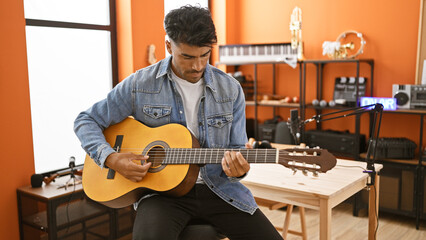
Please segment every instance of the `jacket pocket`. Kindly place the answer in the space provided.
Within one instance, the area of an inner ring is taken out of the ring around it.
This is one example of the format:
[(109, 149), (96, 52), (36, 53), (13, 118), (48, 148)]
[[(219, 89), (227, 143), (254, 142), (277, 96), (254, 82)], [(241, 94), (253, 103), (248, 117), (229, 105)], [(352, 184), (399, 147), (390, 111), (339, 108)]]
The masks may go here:
[(171, 106), (163, 105), (144, 105), (143, 107), (144, 119), (144, 123), (149, 126), (151, 127), (155, 127), (170, 123)]
[(207, 122), (209, 126), (209, 127), (222, 128), (224, 127), (231, 122), (232, 122), (233, 118), (232, 114), (226, 114), (224, 115), (220, 115), (212, 116), (207, 118)]
[(215, 148), (222, 148), (228, 145), (229, 143), (230, 132), (232, 124), (233, 119), (233, 115), (231, 114), (224, 114), (220, 115), (216, 115), (208, 117), (207, 118), (208, 130), (210, 143), (210, 147)]

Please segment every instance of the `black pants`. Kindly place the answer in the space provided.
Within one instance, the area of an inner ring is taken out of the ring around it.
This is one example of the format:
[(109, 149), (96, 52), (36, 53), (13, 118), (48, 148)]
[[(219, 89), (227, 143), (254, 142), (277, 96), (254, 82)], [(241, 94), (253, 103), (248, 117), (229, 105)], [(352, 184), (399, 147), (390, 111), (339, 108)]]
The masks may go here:
[(177, 239), (180, 234), (190, 220), (196, 218), (204, 220), (217, 228), (231, 240), (240, 239), (248, 240), (251, 239), (256, 240), (283, 239), (267, 218), (259, 209), (252, 215), (239, 210), (227, 203), (216, 195), (205, 184), (196, 184), (194, 188), (185, 196), (178, 198), (172, 198), (158, 195), (142, 200), (138, 208), (133, 230), (133, 239), (172, 239)]

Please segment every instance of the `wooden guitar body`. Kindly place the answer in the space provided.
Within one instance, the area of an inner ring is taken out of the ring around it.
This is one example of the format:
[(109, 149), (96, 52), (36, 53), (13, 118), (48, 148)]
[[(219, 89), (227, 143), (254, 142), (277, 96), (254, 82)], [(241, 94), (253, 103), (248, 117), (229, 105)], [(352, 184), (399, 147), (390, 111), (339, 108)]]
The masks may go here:
[[(139, 200), (140, 197), (150, 192), (159, 192), (163, 194), (174, 196), (180, 196), (186, 194), (194, 185), (198, 175), (199, 169), (199, 165), (194, 164), (164, 165), (153, 166), (141, 182), (132, 182), (116, 172), (113, 179), (107, 179), (110, 170), (107, 168), (101, 168), (87, 155), (85, 160), (83, 174), (83, 189), (88, 197), (107, 206), (114, 208), (119, 208), (127, 206)], [(131, 118), (128, 118), (120, 123), (107, 128), (104, 132), (107, 142), (114, 146), (118, 136), (123, 136), (121, 146), (118, 152), (133, 152), (137, 154), (149, 154), (150, 156), (149, 161), (154, 161), (160, 157), (149, 153), (152, 149), (156, 154), (158, 149), (169, 148), (190, 148), (199, 147), (198, 141), (192, 136), (184, 126), (177, 124), (170, 124), (155, 128), (150, 128)]]

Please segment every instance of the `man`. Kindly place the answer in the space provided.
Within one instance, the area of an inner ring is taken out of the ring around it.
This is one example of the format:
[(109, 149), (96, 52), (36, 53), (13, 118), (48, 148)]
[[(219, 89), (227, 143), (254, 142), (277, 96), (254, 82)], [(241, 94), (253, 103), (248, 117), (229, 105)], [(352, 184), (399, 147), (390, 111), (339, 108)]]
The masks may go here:
[[(223, 72), (208, 64), (213, 44), (217, 42), (215, 29), (209, 10), (197, 7), (186, 6), (172, 11), (165, 17), (164, 26), (169, 39), (166, 43), (167, 50), (171, 56), (155, 64), (140, 70), (130, 76), (119, 84), (109, 93), (107, 98), (95, 104), (89, 109), (78, 116), (75, 122), (75, 131), (82, 143), (83, 147), (99, 166), (110, 168), (132, 181), (142, 181), (152, 163), (136, 164), (131, 160), (147, 160), (149, 156), (144, 156), (131, 153), (116, 153), (105, 140), (102, 131), (109, 126), (117, 123), (130, 116), (150, 127), (155, 127), (170, 123), (178, 123), (186, 126), (199, 141), (203, 148), (242, 148), (247, 141), (245, 126), (245, 101), (242, 89), (237, 81)], [(251, 193), (238, 181), (249, 171), (250, 166), (240, 153), (232, 151), (224, 153), (222, 164), (208, 164), (201, 167), (197, 183), (187, 195), (176, 198), (153, 194), (142, 197), (136, 205), (137, 211), (133, 232), (133, 239), (176, 239), (191, 219), (202, 219), (216, 227), (230, 239), (282, 239), (273, 226), (258, 208)]]

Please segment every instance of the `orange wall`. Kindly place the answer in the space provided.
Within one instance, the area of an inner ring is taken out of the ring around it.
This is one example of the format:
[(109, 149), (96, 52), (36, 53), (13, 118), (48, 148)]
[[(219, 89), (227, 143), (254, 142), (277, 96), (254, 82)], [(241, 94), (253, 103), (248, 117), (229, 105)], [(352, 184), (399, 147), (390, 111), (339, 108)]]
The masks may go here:
[(2, 169), (0, 176), (1, 191), (0, 204), (0, 234), (2, 239), (19, 239), (18, 216), (16, 194), (16, 189), (21, 186), (30, 184), (30, 177), (34, 172), (34, 166), (30, 112), (29, 88), (26, 51), (25, 32), (25, 23), (23, 7), (23, 1), (0, 1), (0, 30), (1, 34), (0, 41), (0, 108), (1, 115), (0, 120), (0, 153), (1, 151), (0, 165)]
[(164, 1), (141, 0), (132, 0), (132, 20), (133, 40), (134, 64), (135, 70), (145, 67), (149, 65), (148, 60), (147, 49), (148, 45), (153, 44), (156, 46), (156, 53), (157, 61), (161, 60), (165, 55), (165, 33), (163, 25), (164, 15)]
[[(407, 1), (391, 0), (361, 0), (354, 2), (335, 0), (322, 0), (318, 1), (306, 0), (289, 1), (275, 0), (265, 0), (261, 1), (253, 0), (234, 0), (232, 4), (226, 4), (227, 27), (226, 32), (226, 44), (274, 43), (281, 42), (289, 42), (291, 37), (289, 29), (290, 14), (296, 5), (302, 9), (302, 26), (306, 59), (327, 59), (322, 53), (322, 42), (327, 41), (334, 41), (343, 32), (349, 30), (355, 30), (362, 33), (367, 43), (361, 58), (371, 58), (375, 60), (374, 73), (374, 96), (387, 97), (392, 97), (392, 84), (414, 84), (415, 79), (416, 57), (418, 33), (420, 0)], [(381, 136), (392, 137), (398, 137), (405, 136), (418, 143), (419, 137), (419, 117), (403, 115), (388, 114), (383, 117)], [(277, 93), (286, 96), (299, 96), (299, 70), (292, 70), (289, 66), (282, 64), (277, 66)], [(333, 98), (334, 78), (341, 76), (355, 76), (355, 65), (334, 64), (326, 66), (324, 70), (324, 99), (328, 101)], [(272, 93), (272, 67), (268, 65), (258, 65), (259, 92)], [(315, 97), (315, 68), (312, 64), (307, 70), (307, 101), (311, 102)], [(324, 124), (324, 128), (337, 127), (354, 131), (353, 120), (338, 120)], [(262, 121), (273, 117), (272, 107), (262, 107), (259, 116)], [(277, 112), (285, 119), (289, 118), (289, 108), (281, 108)], [(361, 65), (361, 76), (369, 77), (369, 65)], [(367, 118), (363, 116), (362, 129), (363, 133), (367, 133)], [(253, 74), (252, 67), (245, 67), (241, 68), (248, 74)], [(248, 107), (247, 112), (249, 117), (254, 115), (253, 107)], [(306, 117), (314, 115), (314, 111), (308, 109)], [(219, 11), (213, 5), (212, 11)], [(224, 0), (212, 0), (213, 3)]]
[(117, 43), (118, 72), (118, 76), (119, 82), (126, 77), (134, 71), (133, 54), (132, 24), (131, 13), (131, 0), (117, 0), (116, 5)]
[(149, 65), (148, 61), (147, 48), (150, 44), (154, 44), (156, 48), (156, 57), (158, 61), (165, 57), (165, 32), (163, 27), (164, 13), (164, 1), (138, 0), (116, 0), (117, 6), (117, 32), (118, 50), (119, 80), (121, 81), (129, 75), (139, 69)]

